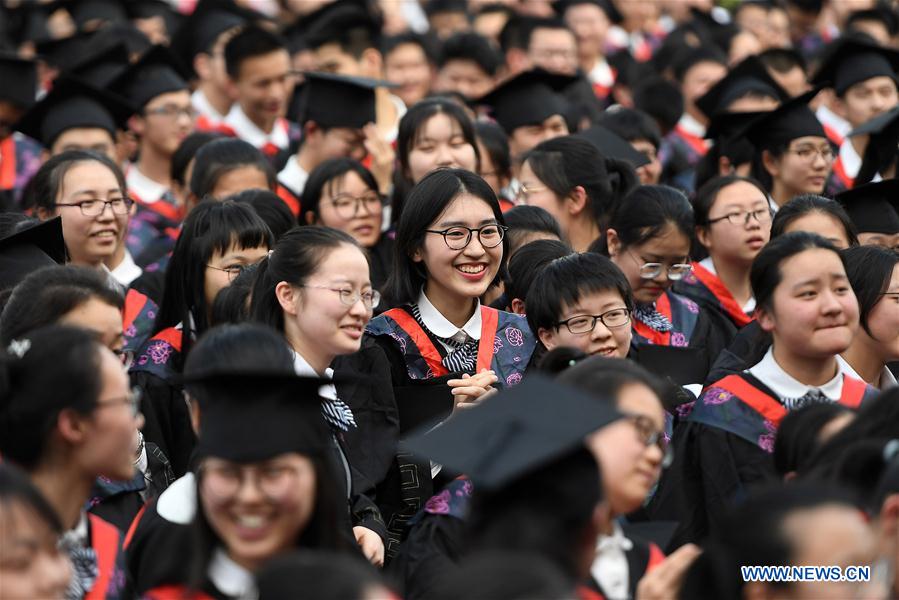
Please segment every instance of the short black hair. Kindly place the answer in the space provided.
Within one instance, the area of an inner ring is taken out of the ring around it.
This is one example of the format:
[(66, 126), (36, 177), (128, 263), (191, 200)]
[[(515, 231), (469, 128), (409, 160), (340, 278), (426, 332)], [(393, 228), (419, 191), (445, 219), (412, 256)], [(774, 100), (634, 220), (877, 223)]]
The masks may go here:
[(277, 185), (276, 175), (270, 163), (258, 148), (241, 139), (227, 137), (211, 141), (201, 146), (196, 152), (194, 166), (190, 182), (190, 191), (201, 201), (212, 193), (221, 177), (233, 170), (247, 166), (254, 166), (265, 174), (270, 190), (274, 190)]
[(567, 31), (570, 35), (574, 36), (574, 32), (568, 27), (562, 19), (558, 18), (546, 17), (548, 18), (535, 18), (526, 20), (523, 25), (522, 32), (523, 45), (525, 49), (530, 48), (534, 32), (539, 29), (563, 30)]
[(535, 233), (544, 233), (549, 234), (561, 240), (563, 237), (559, 223), (550, 213), (541, 207), (526, 205), (520, 205), (507, 210), (504, 214), (509, 231), (507, 233), (511, 253), (522, 247), (521, 240), (525, 239), (528, 234)]
[(808, 73), (808, 66), (806, 60), (798, 51), (788, 48), (770, 48), (765, 50), (757, 55), (760, 61), (768, 68), (779, 73), (786, 73), (798, 66), (804, 73)]
[(601, 125), (629, 142), (643, 139), (650, 142), (658, 151), (661, 141), (661, 133), (657, 123), (645, 112), (638, 109), (621, 108), (617, 110), (608, 110), (603, 113), (597, 124)]
[(619, 267), (606, 257), (592, 252), (573, 254), (554, 260), (546, 266), (532, 284), (526, 295), (526, 313), (529, 326), (535, 334), (541, 329), (550, 329), (556, 327), (565, 306), (573, 306), (586, 294), (607, 291), (613, 291), (619, 294), (628, 310), (633, 310), (634, 302), (632, 291), (627, 279)]
[(862, 21), (877, 21), (884, 25), (890, 35), (895, 36), (899, 31), (899, 19), (894, 11), (882, 4), (870, 9), (857, 10), (850, 13), (846, 20), (844, 28), (846, 32), (852, 31), (855, 24)]
[(721, 176), (716, 176), (709, 180), (697, 191), (692, 203), (694, 214), (694, 219), (697, 226), (708, 226), (709, 213), (722, 190), (736, 183), (741, 182), (747, 183), (754, 186), (762, 193), (763, 197), (767, 198), (767, 193), (760, 183), (752, 178), (735, 175), (725, 175)]
[(239, 80), (242, 63), (247, 59), (265, 55), (281, 50), (288, 52), (287, 42), (283, 37), (257, 25), (248, 25), (227, 42), (224, 52), (227, 74), (234, 80)]
[(609, 227), (615, 230), (623, 248), (639, 245), (662, 234), (668, 226), (673, 226), (690, 240), (694, 234), (694, 219), (692, 207), (684, 193), (670, 186), (658, 185), (643, 185), (636, 188), (620, 202), (612, 216)]
[(496, 75), (503, 62), (503, 58), (486, 37), (474, 32), (462, 32), (451, 35), (444, 43), (438, 65), (442, 69), (448, 62), (456, 60), (465, 60), (474, 62), (483, 71), (492, 77)]
[(512, 168), (510, 152), (507, 133), (497, 124), (492, 122), (479, 121), (474, 123), (475, 132), (479, 143), (481, 144), (488, 154), (498, 176), (511, 178), (512, 174)]
[(694, 67), (702, 63), (715, 63), (727, 67), (727, 58), (719, 51), (713, 48), (701, 47), (683, 54), (673, 65), (673, 74), (675, 78), (679, 83), (683, 83), (686, 74)]
[(855, 294), (859, 305), (859, 323), (868, 335), (873, 337), (869, 327), (868, 320), (873, 309), (882, 300), (887, 300), (883, 295), (889, 287), (894, 268), (899, 262), (899, 254), (890, 249), (874, 246), (854, 246), (841, 251), (846, 269), (847, 276)]
[(310, 28), (307, 40), (310, 48), (314, 50), (331, 43), (336, 43), (343, 51), (358, 60), (362, 57), (363, 52), (369, 49), (379, 49), (381, 45), (381, 34), (382, 24), (380, 19), (363, 7), (353, 3), (347, 3), (342, 6), (337, 5), (319, 20), (314, 21)]
[(437, 14), (454, 13), (463, 13), (468, 17), (468, 8), (466, 0), (429, 0), (425, 5), (424, 9), (426, 15), (429, 19)]
[(382, 40), (381, 47), (381, 53), (385, 57), (399, 47), (405, 45), (415, 45), (422, 49), (429, 63), (436, 63), (438, 51), (437, 48), (438, 42), (430, 35), (426, 35), (413, 32), (410, 31), (387, 37)]
[(558, 240), (543, 239), (533, 241), (522, 246), (512, 257), (509, 261), (508, 276), (505, 287), (506, 296), (510, 302), (516, 298), (526, 303), (528, 292), (533, 282), (540, 277), (541, 272), (548, 264), (573, 252), (567, 244)]
[(634, 85), (634, 106), (654, 118), (659, 125), (663, 136), (676, 126), (684, 111), (684, 99), (679, 87), (664, 77), (658, 76), (651, 76)]
[(216, 139), (224, 137), (222, 133), (203, 131), (195, 131), (182, 140), (175, 152), (172, 156), (170, 170), (170, 175), (173, 182), (177, 182), (182, 187), (189, 183), (185, 179), (187, 169), (191, 161), (202, 146)]

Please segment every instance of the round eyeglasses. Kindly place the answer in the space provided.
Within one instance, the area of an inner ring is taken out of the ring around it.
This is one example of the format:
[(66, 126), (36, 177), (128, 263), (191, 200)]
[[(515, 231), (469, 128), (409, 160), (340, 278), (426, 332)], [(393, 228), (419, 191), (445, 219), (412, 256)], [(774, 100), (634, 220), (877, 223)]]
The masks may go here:
[(655, 445), (660, 449), (663, 455), (662, 468), (669, 467), (673, 459), (673, 453), (664, 431), (660, 431), (656, 429), (651, 419), (645, 415), (629, 413), (624, 413), (626, 419), (633, 424), (639, 439), (647, 448)]
[(135, 201), (128, 197), (115, 197), (107, 200), (93, 199), (70, 203), (55, 203), (51, 206), (58, 207), (78, 207), (84, 216), (94, 217), (102, 215), (105, 211), (108, 205), (114, 214), (127, 215)]
[(732, 225), (743, 226), (749, 224), (751, 218), (760, 223), (768, 223), (772, 217), (771, 209), (767, 207), (753, 211), (735, 211), (714, 219), (708, 219), (708, 224), (714, 224), (726, 220)]
[(110, 406), (114, 406), (125, 405), (129, 406), (132, 416), (137, 417), (140, 411), (140, 405), (142, 394), (140, 387), (134, 387), (127, 396), (97, 401), (97, 407), (102, 408)]
[(354, 218), (359, 215), (360, 208), (364, 207), (365, 215), (373, 215), (379, 213), (383, 207), (381, 196), (375, 193), (370, 193), (358, 197), (354, 197), (346, 194), (341, 194), (330, 199), (332, 206), (339, 217), (348, 220)]
[(496, 224), (492, 224), (483, 226), (479, 228), (471, 228), (463, 226), (456, 226), (441, 230), (426, 230), (427, 233), (438, 234), (442, 235), (446, 244), (450, 249), (457, 250), (461, 250), (467, 247), (470, 243), (474, 233), (477, 233), (479, 243), (485, 248), (493, 248), (501, 244), (508, 227)]
[(576, 335), (588, 333), (594, 330), (597, 321), (602, 322), (604, 326), (610, 329), (624, 326), (630, 322), (630, 312), (627, 308), (611, 309), (599, 315), (578, 315), (563, 321), (556, 323), (556, 327), (558, 328), (564, 325), (571, 333)]
[(361, 300), (366, 308), (370, 310), (377, 307), (381, 299), (380, 293), (376, 290), (371, 290), (363, 292), (358, 292), (348, 288), (336, 288), (328, 286), (312, 285), (304, 285), (300, 287), (329, 290), (337, 293), (341, 304), (351, 307)]
[(655, 262), (646, 262), (639, 258), (628, 252), (636, 263), (640, 265), (639, 270), (640, 278), (648, 280), (656, 279), (665, 270), (669, 281), (677, 281), (683, 279), (692, 269), (692, 265), (688, 263), (677, 263), (667, 266), (663, 263)]

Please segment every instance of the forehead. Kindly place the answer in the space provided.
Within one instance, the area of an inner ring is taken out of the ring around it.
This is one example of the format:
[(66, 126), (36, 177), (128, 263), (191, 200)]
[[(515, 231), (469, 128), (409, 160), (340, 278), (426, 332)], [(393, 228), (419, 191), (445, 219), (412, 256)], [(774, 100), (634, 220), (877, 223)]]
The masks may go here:
[(434, 222), (454, 221), (467, 223), (470, 225), (479, 223), (485, 220), (495, 219), (495, 216), (489, 204), (484, 200), (466, 192), (457, 196), (450, 202), (442, 213), (437, 218)]
[(186, 90), (181, 90), (179, 91), (167, 92), (154, 97), (147, 103), (146, 107), (149, 108), (171, 104), (182, 105), (188, 105), (190, 102), (190, 93)]
[(803, 251), (786, 259), (780, 264), (781, 278), (781, 283), (787, 283), (801, 279), (809, 279), (823, 275), (828, 276), (832, 273), (844, 274), (843, 266), (839, 256), (835, 252), (821, 248), (813, 248)]
[(547, 44), (564, 45), (576, 43), (574, 34), (571, 30), (564, 28), (550, 28), (542, 27), (534, 30), (531, 36), (531, 46)]

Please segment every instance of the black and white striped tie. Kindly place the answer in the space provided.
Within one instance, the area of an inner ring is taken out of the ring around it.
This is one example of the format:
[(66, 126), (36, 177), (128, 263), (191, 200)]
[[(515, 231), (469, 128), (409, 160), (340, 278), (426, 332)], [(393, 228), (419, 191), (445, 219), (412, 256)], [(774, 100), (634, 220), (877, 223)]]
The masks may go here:
[[(472, 338), (460, 329), (454, 336), (447, 338), (438, 336), (431, 331), (432, 335), (452, 349), (441, 361), (444, 367), (450, 372), (473, 372), (476, 363), (479, 346), (479, 341)], [(422, 327), (427, 329), (422, 319), (417, 305), (412, 305), (413, 316)]]

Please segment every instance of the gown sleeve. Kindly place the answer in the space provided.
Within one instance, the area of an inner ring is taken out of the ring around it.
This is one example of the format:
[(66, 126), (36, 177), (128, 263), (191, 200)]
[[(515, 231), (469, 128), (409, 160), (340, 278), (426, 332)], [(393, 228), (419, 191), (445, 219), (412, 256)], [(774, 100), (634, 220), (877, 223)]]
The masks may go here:
[(648, 507), (650, 518), (654, 520), (671, 520), (680, 522), (667, 550), (671, 551), (687, 543), (700, 543), (720, 526), (722, 520), (735, 503), (745, 497), (750, 486), (776, 481), (771, 455), (757, 446), (725, 430), (700, 423), (685, 421), (678, 425), (674, 433), (674, 462), (664, 473), (657, 490)]

